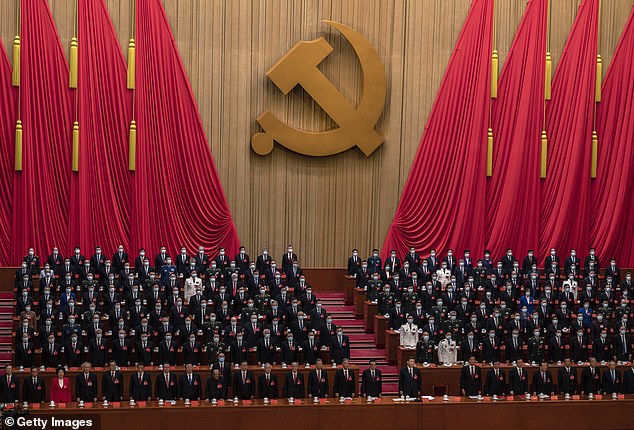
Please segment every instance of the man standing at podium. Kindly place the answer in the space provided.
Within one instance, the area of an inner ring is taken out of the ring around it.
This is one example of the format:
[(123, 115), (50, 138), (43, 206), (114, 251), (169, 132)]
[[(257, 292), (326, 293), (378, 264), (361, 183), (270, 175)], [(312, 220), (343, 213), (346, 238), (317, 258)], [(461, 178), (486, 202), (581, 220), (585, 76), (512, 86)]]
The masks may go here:
[(377, 363), (375, 359), (371, 359), (369, 363), (370, 367), (364, 371), (362, 375), (361, 390), (361, 395), (364, 397), (380, 397), (382, 394), (382, 374), (381, 370), (377, 368)]
[(477, 366), (475, 356), (471, 355), (468, 360), (468, 364), (462, 368), (460, 376), (460, 388), (463, 396), (474, 396), (482, 394), (482, 375), (481, 368)]
[(422, 390), (422, 380), (420, 370), (414, 366), (415, 358), (409, 358), (405, 367), (401, 369), (399, 376), (399, 382), (398, 386), (400, 395), (403, 396), (417, 398), (420, 394)]

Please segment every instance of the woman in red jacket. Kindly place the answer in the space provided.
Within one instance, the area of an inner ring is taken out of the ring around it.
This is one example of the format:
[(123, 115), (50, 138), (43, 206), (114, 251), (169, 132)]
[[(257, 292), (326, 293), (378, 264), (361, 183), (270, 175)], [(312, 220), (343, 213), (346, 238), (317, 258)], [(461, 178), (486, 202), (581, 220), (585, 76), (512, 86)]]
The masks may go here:
[(50, 400), (56, 403), (67, 403), (72, 401), (71, 394), (71, 389), (69, 379), (65, 375), (65, 371), (63, 367), (57, 367), (57, 377), (53, 378), (51, 382), (50, 389)]

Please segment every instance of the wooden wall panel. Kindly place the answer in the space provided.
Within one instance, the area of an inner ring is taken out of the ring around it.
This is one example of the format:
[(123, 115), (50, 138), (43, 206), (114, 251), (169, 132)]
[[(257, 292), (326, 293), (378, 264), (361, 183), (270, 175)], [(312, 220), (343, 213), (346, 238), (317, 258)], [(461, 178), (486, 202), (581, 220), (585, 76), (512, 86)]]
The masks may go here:
[[(358, 247), (364, 256), (372, 247), (380, 247), (391, 221), (446, 66), (470, 5), (469, 0), (162, 0), (196, 98), (202, 120), (241, 239), (252, 255), (257, 255), (262, 246), (267, 246), (277, 257), (291, 241), (306, 267), (342, 266), (351, 248)], [(357, 103), (361, 80), (359, 65), (349, 44), (335, 31), (320, 22), (324, 19), (331, 19), (350, 25), (368, 38), (384, 61), (388, 82), (387, 106), (376, 128), (385, 136), (385, 144), (368, 159), (358, 149), (328, 158), (310, 158), (294, 154), (278, 147), (267, 157), (256, 156), (250, 149), (250, 136), (258, 130), (254, 119), (265, 109), (270, 109), (281, 119), (296, 127), (308, 130), (323, 130), (335, 125), (300, 87), (285, 96), (264, 76), (265, 71), (298, 41), (312, 39), (324, 35), (336, 50), (319, 66), (350, 102)], [(600, 43), (605, 72), (632, 6), (633, 0), (603, 0)], [(497, 0), (496, 5), (496, 40), (502, 66), (526, 5), (526, 0)], [(559, 59), (576, 13), (579, 0), (551, 0), (551, 49), (555, 65)], [(131, 0), (105, 0), (125, 55), (131, 31)], [(66, 52), (73, 29), (73, 0), (48, 0)], [(9, 49), (16, 30), (15, 12), (18, 0), (2, 0), (0, 4), (0, 37)]]

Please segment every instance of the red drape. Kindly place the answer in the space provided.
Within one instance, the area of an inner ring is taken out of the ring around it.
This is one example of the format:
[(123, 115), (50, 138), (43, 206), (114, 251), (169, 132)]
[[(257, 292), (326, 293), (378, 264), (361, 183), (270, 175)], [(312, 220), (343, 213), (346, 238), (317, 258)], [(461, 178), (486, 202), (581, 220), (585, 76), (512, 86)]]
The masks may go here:
[(182, 245), (191, 248), (202, 244), (213, 254), (223, 245), (231, 256), (239, 247), (238, 237), (204, 132), (197, 107), (166, 16), (160, 0), (136, 0), (137, 65), (136, 74), (135, 112), (138, 126), (137, 163), (134, 181), (132, 244), (155, 250), (162, 244), (173, 250)]
[(117, 244), (123, 244), (128, 249), (130, 240), (131, 182), (128, 167), (128, 129), (132, 114), (132, 93), (126, 87), (127, 69), (117, 37), (103, 0), (83, 0), (78, 3), (78, 110), (80, 130), (80, 156), (77, 197), (77, 228), (71, 228), (73, 243), (81, 244), (89, 254), (99, 244), (106, 252), (115, 251)]
[(490, 73), (492, 41), (493, 0), (474, 0), (448, 65), (391, 226), (384, 243), (382, 255), (386, 256), (392, 248), (403, 255), (411, 245), (419, 249), (458, 247), (481, 250), (485, 243), (483, 226), (486, 200), (484, 196), (486, 181), (486, 146), (490, 107)]
[(10, 260), (11, 228), (13, 197), (14, 159), (14, 143), (15, 127), (17, 116), (17, 88), (12, 87), (12, 69), (3, 44), (0, 42), (0, 151), (3, 155), (0, 159), (0, 221), (0, 265), (7, 265)]
[(553, 79), (552, 92), (552, 100), (548, 102), (546, 116), (548, 140), (547, 176), (541, 185), (541, 215), (539, 249), (538, 255), (545, 256), (549, 248), (553, 247), (566, 252), (574, 247), (585, 253), (590, 245), (589, 213), (591, 208), (590, 177), (591, 141), (593, 128), (595, 101), (595, 86), (598, 26), (598, 16), (599, 0), (584, 0), (580, 7)]
[(528, 249), (537, 249), (540, 213), (539, 171), (541, 132), (543, 126), (546, 47), (548, 0), (530, 0), (528, 4), (514, 40), (512, 44), (499, 79), (498, 98), (493, 102), (492, 115), (494, 142), (493, 175), (488, 180), (486, 195), (486, 242), (493, 258), (500, 258), (510, 246), (519, 255), (525, 255)]
[(73, 119), (73, 97), (68, 87), (69, 70), (53, 19), (46, 0), (21, 0), (21, 70), (20, 109), (23, 126), (23, 172), (15, 172), (12, 235), (12, 250), (11, 263), (16, 265), (29, 247), (34, 247), (38, 253), (48, 255), (52, 246), (59, 246), (62, 253), (69, 253), (69, 227), (68, 222), (71, 179), (71, 142)]
[(591, 236), (597, 247), (597, 253), (606, 260), (614, 256), (621, 267), (634, 267), (634, 255), (631, 250), (634, 239), (634, 224), (631, 219), (634, 206), (632, 199), (634, 192), (634, 8), (620, 40), (609, 68), (603, 82), (602, 101), (598, 106), (597, 115), (597, 131), (599, 138), (597, 177), (592, 183), (592, 209)]

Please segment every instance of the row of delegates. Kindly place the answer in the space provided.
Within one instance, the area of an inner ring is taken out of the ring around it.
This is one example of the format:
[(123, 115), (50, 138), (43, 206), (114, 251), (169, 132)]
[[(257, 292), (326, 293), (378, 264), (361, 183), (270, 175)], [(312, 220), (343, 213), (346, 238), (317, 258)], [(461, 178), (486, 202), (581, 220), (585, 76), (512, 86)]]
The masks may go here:
[(557, 394), (576, 395), (604, 394), (608, 395), (619, 394), (634, 394), (634, 363), (622, 373), (616, 369), (616, 362), (612, 361), (608, 362), (608, 368), (601, 372), (594, 357), (590, 359), (588, 366), (581, 368), (572, 367), (571, 359), (566, 359), (555, 375), (549, 370), (547, 362), (540, 362), (539, 369), (534, 372), (530, 382), (528, 371), (524, 366), (523, 360), (518, 359), (507, 375), (504, 369), (500, 368), (498, 360), (494, 362), (492, 368), (488, 370), (484, 379), (481, 368), (473, 355), (461, 370), (460, 377), (460, 387), (462, 395), (473, 396), (479, 395), (500, 396), (508, 395), (523, 396), (527, 394), (546, 396), (553, 396)]
[[(21, 281), (24, 275), (45, 277), (46, 271), (50, 271), (53, 277), (62, 278), (68, 273), (74, 278), (85, 279), (90, 273), (105, 281), (111, 272), (116, 278), (126, 279), (131, 270), (135, 277), (148, 278), (150, 273), (159, 274), (164, 281), (170, 272), (187, 279), (193, 270), (202, 275), (211, 268), (218, 271), (223, 280), (228, 280), (233, 272), (243, 275), (249, 271), (257, 269), (261, 275), (266, 275), (271, 266), (275, 269), (275, 260), (270, 256), (267, 248), (263, 248), (262, 254), (253, 262), (242, 245), (232, 260), (226, 253), (225, 248), (220, 248), (215, 257), (207, 254), (203, 246), (199, 246), (196, 254), (188, 254), (186, 247), (182, 246), (179, 253), (173, 258), (163, 245), (154, 258), (153, 266), (144, 248), (140, 249), (133, 266), (130, 256), (125, 250), (123, 245), (119, 245), (117, 250), (110, 259), (105, 255), (100, 246), (95, 247), (95, 253), (88, 258), (83, 255), (79, 247), (75, 247), (72, 256), (64, 258), (55, 246), (41, 269), (41, 259), (31, 247), (22, 262), (22, 267), (16, 271), (16, 281)], [(288, 245), (286, 253), (282, 255), (281, 273), (286, 274), (293, 272), (293, 263), (298, 261), (298, 256), (293, 251), (292, 245)], [(272, 276), (277, 271), (273, 270)]]
[[(397, 256), (396, 250), (391, 250), (388, 258), (383, 261), (379, 254), (378, 249), (373, 249), (371, 256), (364, 260), (360, 257), (357, 249), (353, 250), (352, 255), (348, 260), (347, 271), (348, 275), (356, 276), (365, 263), (370, 274), (386, 272), (396, 273), (407, 267), (413, 272), (417, 271), (422, 268), (434, 272), (443, 267), (451, 272), (458, 268), (463, 267), (469, 273), (475, 273), (478, 262), (482, 263), (481, 267), (485, 269), (489, 275), (497, 268), (501, 268), (500, 275), (507, 276), (514, 272), (520, 275), (526, 276), (538, 268), (539, 262), (533, 250), (528, 250), (527, 255), (523, 258), (521, 268), (519, 261), (513, 254), (513, 249), (508, 249), (505, 254), (496, 262), (492, 260), (490, 251), (485, 249), (483, 258), (474, 260), (469, 249), (464, 250), (463, 258), (454, 256), (452, 249), (448, 249), (445, 257), (439, 257), (435, 249), (431, 249), (429, 257), (422, 257), (414, 247), (410, 247), (409, 251), (402, 259)], [(569, 254), (563, 261), (552, 247), (543, 262), (544, 273), (555, 272), (558, 278), (561, 274), (566, 276), (570, 273), (581, 273), (583, 268), (586, 277), (590, 271), (598, 274), (601, 267), (595, 248), (591, 248), (582, 262), (575, 249), (571, 249)], [(611, 277), (617, 285), (620, 280), (621, 272), (613, 257), (605, 268), (606, 277)]]

